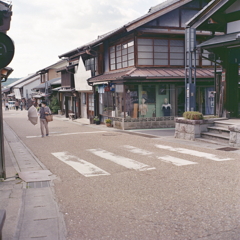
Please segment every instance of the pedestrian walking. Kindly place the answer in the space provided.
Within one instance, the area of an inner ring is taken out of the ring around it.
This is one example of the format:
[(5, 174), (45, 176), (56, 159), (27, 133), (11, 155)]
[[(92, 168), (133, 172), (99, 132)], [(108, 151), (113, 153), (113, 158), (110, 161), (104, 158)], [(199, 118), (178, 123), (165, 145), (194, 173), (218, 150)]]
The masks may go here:
[(5, 110), (9, 110), (9, 105), (7, 101), (5, 104)]
[(21, 100), (20, 105), (21, 112), (23, 109), (23, 102)]
[(15, 106), (17, 112), (19, 107), (19, 102), (17, 101), (15, 101)]
[(47, 105), (47, 103), (43, 101), (41, 104), (41, 107), (39, 111), (40, 117), (40, 126), (42, 137), (44, 137), (44, 133), (46, 130), (46, 136), (50, 136), (49, 135), (48, 123), (46, 119), (46, 114), (51, 114), (51, 110), (50, 109)]

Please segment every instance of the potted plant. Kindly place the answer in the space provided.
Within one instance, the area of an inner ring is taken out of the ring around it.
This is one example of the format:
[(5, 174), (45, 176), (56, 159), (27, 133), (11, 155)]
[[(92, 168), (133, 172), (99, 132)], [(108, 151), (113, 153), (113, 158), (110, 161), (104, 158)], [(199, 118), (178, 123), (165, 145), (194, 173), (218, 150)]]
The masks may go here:
[(110, 119), (106, 119), (105, 122), (107, 127), (111, 127), (111, 124), (112, 120)]
[(94, 119), (93, 119), (95, 124), (98, 125), (100, 124), (100, 120), (98, 116), (95, 116)]

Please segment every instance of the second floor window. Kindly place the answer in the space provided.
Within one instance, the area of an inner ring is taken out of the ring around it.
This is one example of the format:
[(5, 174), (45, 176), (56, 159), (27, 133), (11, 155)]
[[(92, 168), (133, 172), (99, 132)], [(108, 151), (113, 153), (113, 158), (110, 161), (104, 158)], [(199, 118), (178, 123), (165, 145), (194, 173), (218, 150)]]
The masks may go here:
[(153, 39), (139, 38), (138, 41), (138, 65), (157, 66), (184, 66), (184, 40), (174, 39)]
[(91, 59), (86, 59), (85, 62), (85, 66), (86, 70), (91, 70), (92, 76), (95, 76), (95, 72), (97, 71), (97, 58), (89, 58)]
[(134, 42), (132, 39), (131, 41), (124, 43), (120, 44), (110, 47), (110, 70), (114, 70), (124, 68), (131, 66), (134, 66)]

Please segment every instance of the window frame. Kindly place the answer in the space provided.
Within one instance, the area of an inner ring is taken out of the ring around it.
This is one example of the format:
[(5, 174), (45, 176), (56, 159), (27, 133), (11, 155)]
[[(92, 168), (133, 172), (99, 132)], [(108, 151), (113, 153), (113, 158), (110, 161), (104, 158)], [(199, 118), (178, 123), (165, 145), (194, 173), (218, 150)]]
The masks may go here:
[(135, 65), (135, 43), (134, 38), (133, 38), (126, 41), (120, 42), (109, 47), (109, 70), (111, 71), (132, 67)]

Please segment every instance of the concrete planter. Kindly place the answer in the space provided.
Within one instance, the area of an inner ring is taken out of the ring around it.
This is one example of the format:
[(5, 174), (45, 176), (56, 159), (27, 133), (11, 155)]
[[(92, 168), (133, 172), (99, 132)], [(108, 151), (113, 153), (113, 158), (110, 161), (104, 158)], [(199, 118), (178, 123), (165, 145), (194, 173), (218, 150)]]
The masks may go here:
[(201, 132), (206, 132), (209, 125), (210, 124), (209, 121), (205, 120), (190, 120), (182, 118), (176, 118), (175, 121), (175, 138), (179, 138), (189, 140), (194, 140), (201, 137)]

